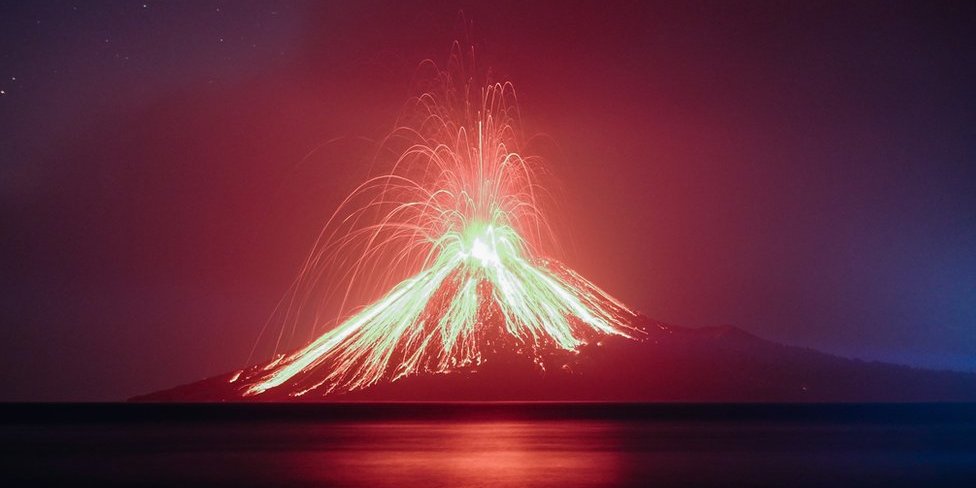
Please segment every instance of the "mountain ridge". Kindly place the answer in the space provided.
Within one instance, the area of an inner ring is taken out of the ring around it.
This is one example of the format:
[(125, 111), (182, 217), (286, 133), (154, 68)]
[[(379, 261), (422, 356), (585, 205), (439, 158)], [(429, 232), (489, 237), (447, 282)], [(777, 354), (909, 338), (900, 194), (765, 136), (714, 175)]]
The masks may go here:
[(642, 342), (613, 337), (581, 347), (578, 353), (555, 358), (563, 365), (543, 369), (528, 358), (509, 358), (503, 361), (486, 362), (477, 368), (442, 374), (419, 374), (341, 394), (292, 397), (272, 391), (258, 397), (242, 397), (232, 380), (240, 374), (235, 371), (129, 399), (135, 402), (270, 402), (483, 401), (705, 402), (897, 402), (976, 401), (976, 373), (920, 369), (909, 366), (840, 357), (808, 348), (775, 343), (730, 325), (693, 328), (670, 325), (640, 316), (637, 324), (648, 334)]

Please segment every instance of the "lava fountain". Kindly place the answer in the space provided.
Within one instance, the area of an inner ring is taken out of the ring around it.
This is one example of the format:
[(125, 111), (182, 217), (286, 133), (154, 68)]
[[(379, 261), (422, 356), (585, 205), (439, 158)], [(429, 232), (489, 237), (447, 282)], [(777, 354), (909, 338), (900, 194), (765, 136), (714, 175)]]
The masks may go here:
[(545, 351), (577, 352), (582, 345), (613, 335), (639, 340), (643, 332), (632, 325), (636, 315), (626, 306), (552, 257), (554, 239), (541, 202), (548, 193), (539, 182), (543, 170), (541, 159), (524, 155), (517, 101), (511, 82), (476, 82), (473, 52), (464, 53), (456, 42), (446, 69), (426, 60), (420, 67), (431, 72), (424, 89), (407, 103), (396, 128), (381, 145), (394, 155), (387, 171), (364, 182), (349, 195), (329, 219), (282, 306), (282, 330), (305, 317), (313, 292), (328, 273), (341, 284), (342, 306), (363, 283), (383, 284), (385, 292), (369, 305), (353, 311), (297, 351), (277, 356), (272, 362), (237, 372), (231, 379), (244, 397), (286, 393), (291, 396), (337, 394), (417, 374), (445, 373), (476, 368), (502, 349), (530, 358), (543, 369)]

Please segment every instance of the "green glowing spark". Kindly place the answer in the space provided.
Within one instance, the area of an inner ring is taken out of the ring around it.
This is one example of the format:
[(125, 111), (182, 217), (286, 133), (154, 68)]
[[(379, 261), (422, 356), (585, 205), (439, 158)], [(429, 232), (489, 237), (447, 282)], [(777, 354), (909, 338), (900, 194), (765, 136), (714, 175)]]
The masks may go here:
[[(283, 385), (325, 363), (331, 364), (330, 372), (316, 383), (298, 391), (299, 394), (326, 384), (329, 390), (349, 390), (363, 388), (376, 383), (392, 371), (393, 379), (421, 372), (445, 372), (458, 367), (481, 363), (483, 351), (477, 337), (491, 310), (500, 310), (506, 332), (531, 348), (555, 346), (565, 350), (576, 350), (593, 333), (633, 337), (634, 331), (627, 322), (633, 315), (605, 293), (565, 268), (547, 269), (523, 258), (521, 239), (510, 226), (475, 222), (459, 233), (448, 233), (436, 242), (441, 253), (431, 267), (404, 281), (382, 298), (304, 348), (275, 364), (268, 374), (246, 391), (249, 396)], [(444, 307), (430, 307), (431, 301), (446, 286), (452, 297)]]
[[(281, 307), (282, 327), (278, 337), (305, 320), (315, 327), (328, 323), (313, 311), (317, 300), (325, 301), (326, 273), (334, 273), (345, 315), (339, 324), (294, 353), (234, 376), (242, 394), (249, 397), (273, 390), (299, 396), (314, 390), (325, 393), (349, 391), (419, 373), (442, 373), (481, 365), (503, 344), (541, 364), (544, 351), (578, 351), (582, 345), (608, 335), (636, 338), (641, 333), (630, 325), (636, 315), (602, 290), (558, 262), (541, 258), (555, 240), (541, 200), (549, 195), (539, 183), (539, 158), (523, 156), (515, 94), (511, 83), (489, 83), (476, 88), (458, 45), (447, 70), (434, 72), (433, 89), (412, 99), (398, 128), (387, 138), (390, 154), (396, 155), (389, 172), (368, 179), (347, 197), (329, 220)], [(386, 293), (361, 310), (347, 312), (346, 301), (357, 296), (353, 288), (371, 286)]]

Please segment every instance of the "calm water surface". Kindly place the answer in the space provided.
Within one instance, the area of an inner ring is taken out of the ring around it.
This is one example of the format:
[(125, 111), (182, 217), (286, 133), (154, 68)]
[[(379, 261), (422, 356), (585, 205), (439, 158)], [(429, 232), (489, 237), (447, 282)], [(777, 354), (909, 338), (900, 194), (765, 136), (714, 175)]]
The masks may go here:
[(94, 482), (102, 485), (155, 486), (543, 487), (670, 486), (976, 486), (976, 405), (822, 405), (784, 406), (734, 405), (546, 405), (403, 405), (357, 406), (222, 405), (200, 406), (80, 405), (3, 406), (4, 420), (0, 425), (4, 478), (19, 485)]

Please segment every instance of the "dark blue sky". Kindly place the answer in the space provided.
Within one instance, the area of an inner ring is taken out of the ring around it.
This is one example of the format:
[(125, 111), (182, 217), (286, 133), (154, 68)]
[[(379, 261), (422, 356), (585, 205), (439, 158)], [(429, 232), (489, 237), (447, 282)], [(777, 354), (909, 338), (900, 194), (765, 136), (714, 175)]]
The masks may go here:
[(265, 320), (293, 277), (324, 218), (365, 173), (373, 142), (391, 128), (421, 59), (445, 60), (452, 40), (465, 34), (457, 15), (463, 8), (483, 64), (515, 84), (529, 132), (544, 132), (553, 143), (544, 149), (564, 200), (560, 223), (570, 250), (565, 260), (610, 292), (651, 317), (687, 326), (733, 324), (767, 338), (844, 355), (942, 368), (976, 369), (976, 66), (976, 8), (964, 3), (781, 5), (680, 2), (680, 7), (643, 2), (562, 2), (524, 7), (519, 2), (388, 4), (377, 2), (192, 2), (8, 2), (0, 7), (0, 332), (0, 399), (69, 400), (116, 399), (240, 368)]

